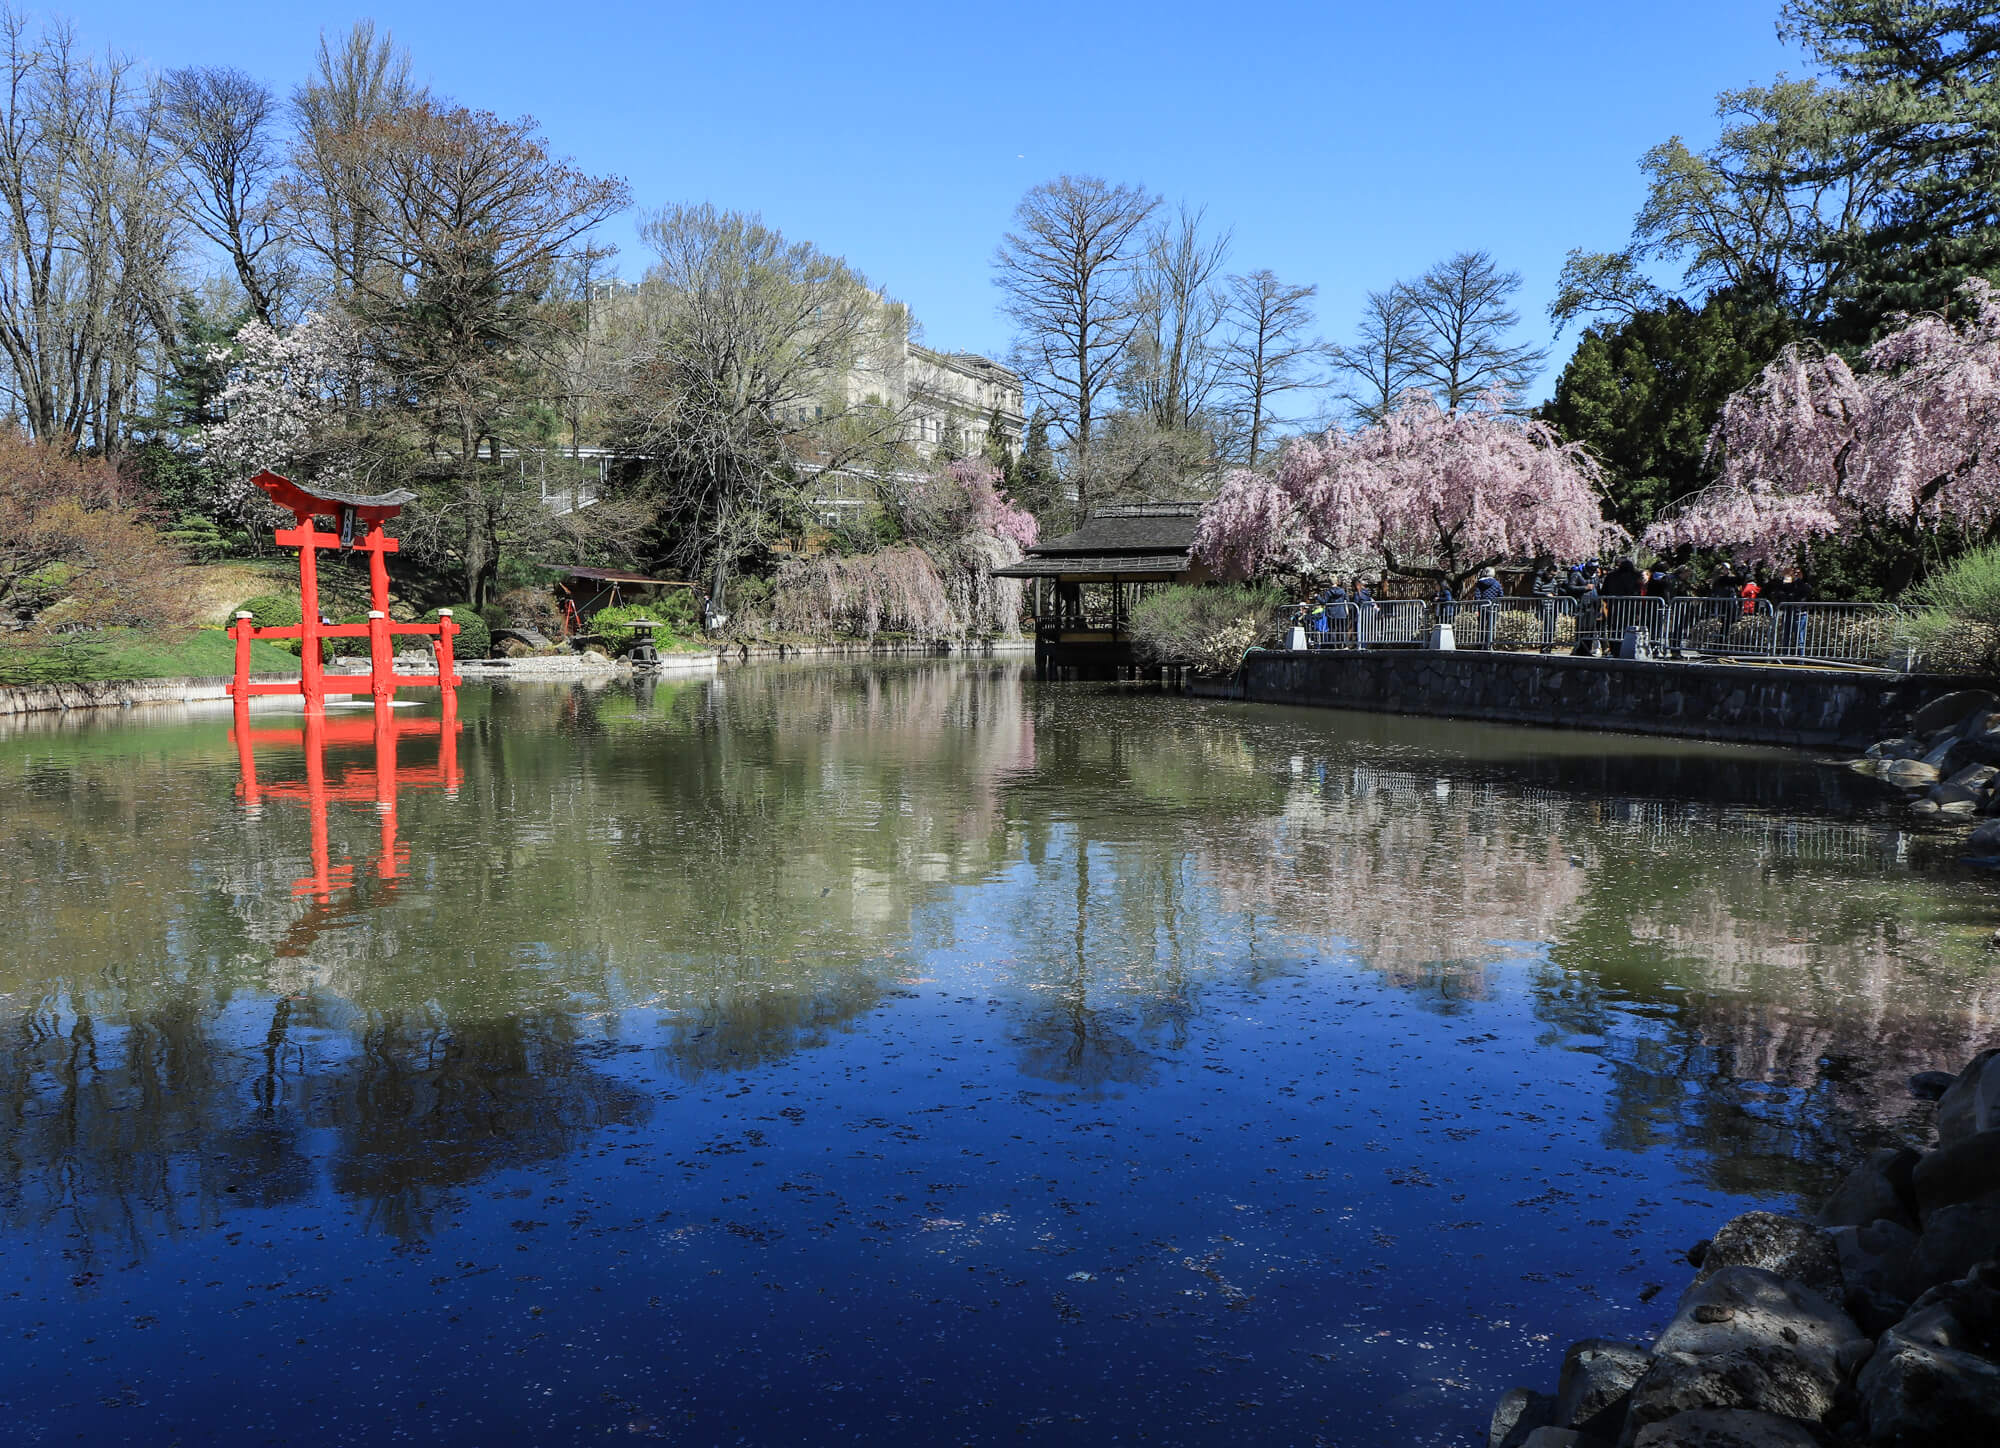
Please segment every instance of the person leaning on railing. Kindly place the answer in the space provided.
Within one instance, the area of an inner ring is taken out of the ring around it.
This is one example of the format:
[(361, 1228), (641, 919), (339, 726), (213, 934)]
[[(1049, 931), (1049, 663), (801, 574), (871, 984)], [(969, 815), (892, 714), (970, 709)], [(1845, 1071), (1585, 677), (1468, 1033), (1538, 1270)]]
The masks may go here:
[(1595, 574), (1587, 573), (1583, 581), (1583, 591), (1577, 602), (1576, 643), (1573, 651), (1576, 656), (1593, 657), (1597, 655), (1598, 643), (1607, 614), (1607, 608), (1599, 592)]
[(1472, 589), (1472, 600), (1478, 605), (1477, 620), (1478, 647), (1493, 648), (1497, 641), (1497, 628), (1500, 602), (1505, 596), (1505, 590), (1492, 567), (1483, 568)]
[(1778, 615), (1778, 640), (1789, 640), (1788, 651), (1797, 655), (1805, 653), (1808, 612), (1802, 605), (1810, 599), (1810, 592), (1802, 576), (1794, 568), (1785, 568), (1765, 592), (1766, 599), (1771, 602)]
[(1440, 578), (1430, 600), (1433, 610), (1435, 622), (1440, 625), (1450, 625), (1454, 623), (1457, 603), (1456, 596), (1449, 578)]
[(1684, 591), (1679, 573), (1673, 568), (1656, 563), (1649, 572), (1646, 583), (1647, 596), (1660, 598), (1667, 621), (1667, 646), (1669, 658), (1681, 658), (1686, 627), (1686, 611), (1675, 609), (1676, 598)]
[(1541, 651), (1546, 654), (1553, 651), (1557, 643), (1557, 628), (1560, 611), (1560, 600), (1564, 595), (1561, 575), (1553, 563), (1543, 566), (1532, 581), (1532, 593), (1539, 601), (1542, 626)]

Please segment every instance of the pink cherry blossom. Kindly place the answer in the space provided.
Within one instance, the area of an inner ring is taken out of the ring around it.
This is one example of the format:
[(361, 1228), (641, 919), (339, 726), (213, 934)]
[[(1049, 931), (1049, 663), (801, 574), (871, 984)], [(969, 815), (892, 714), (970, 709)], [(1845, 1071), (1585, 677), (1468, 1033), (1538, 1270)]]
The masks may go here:
[(1482, 567), (1540, 557), (1576, 558), (1598, 552), (1620, 535), (1601, 517), (1601, 471), (1585, 449), (1562, 441), (1541, 422), (1507, 414), (1498, 397), (1449, 413), (1421, 394), (1412, 394), (1380, 423), (1351, 434), (1338, 427), (1287, 446), (1271, 475), (1242, 471), (1231, 474), (1198, 522), (1195, 553), (1225, 577), (1310, 574), (1379, 567), (1404, 576), (1466, 578)]
[(1961, 288), (1968, 316), (1958, 325), (1934, 314), (1914, 317), (1866, 351), (1858, 374), (1841, 357), (1804, 347), (1789, 348), (1727, 402), (1709, 444), (1722, 463), (1718, 482), (1648, 530), (1647, 542), (1660, 549), (1686, 543), (1731, 548), (1750, 560), (1793, 557), (1816, 539), (1880, 524), (1934, 526), (1948, 521), (1977, 532), (2000, 522), (2000, 294), (1977, 278)]

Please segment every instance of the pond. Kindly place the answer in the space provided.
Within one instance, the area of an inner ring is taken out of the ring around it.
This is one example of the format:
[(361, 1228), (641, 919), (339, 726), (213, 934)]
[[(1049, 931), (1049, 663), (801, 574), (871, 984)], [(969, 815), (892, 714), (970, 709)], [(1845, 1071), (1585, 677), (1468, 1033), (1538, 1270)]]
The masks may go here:
[(339, 713), (308, 751), (296, 715), (263, 714), (240, 756), (226, 711), (142, 711), (19, 720), (0, 734), (1, 1391), (15, 1443), (496, 1444), (635, 1437), (679, 1442), (1478, 1443), (1502, 1389), (1551, 1380), (1565, 1341), (1656, 1331), (1688, 1275), (1682, 1251), (1739, 1210), (1810, 1203), (1860, 1151), (1921, 1129), (1905, 1076), (1963, 1063), (2000, 1010), (1991, 889), (1863, 779), (1788, 752), (1209, 702), (1095, 685), (1036, 685), (1016, 662), (747, 666), (706, 680), (465, 690), (450, 735), (430, 708), (398, 711), (399, 741)]

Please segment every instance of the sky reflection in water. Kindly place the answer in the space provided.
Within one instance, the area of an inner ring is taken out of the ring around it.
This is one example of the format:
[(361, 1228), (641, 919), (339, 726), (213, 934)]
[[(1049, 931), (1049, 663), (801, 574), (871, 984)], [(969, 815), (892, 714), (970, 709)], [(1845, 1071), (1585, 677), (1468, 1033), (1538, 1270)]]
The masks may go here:
[[(1016, 664), (745, 669), (712, 681), (466, 693), (452, 791), (402, 790), (393, 824), (364, 803), (328, 811), (329, 854), (356, 882), (317, 901), (308, 811), (277, 796), (245, 809), (224, 713), (25, 722), (0, 735), (0, 1069), (5, 1411), (16, 1442), (546, 1442), (612, 1435), (683, 1441), (1480, 1443), (1491, 1398), (1514, 1381), (1547, 1381), (1564, 1340), (1651, 1331), (1686, 1277), (1675, 1254), (1732, 1212), (1823, 1191), (1842, 1155), (1913, 1129), (1903, 1076), (1967, 1056), (1995, 1019), (1988, 887), (1902, 827), (1865, 782), (1780, 752), (1203, 703), (1024, 681)], [(359, 781), (374, 756), (351, 742), (327, 750), (329, 779)], [(259, 749), (260, 781), (303, 775), (300, 746)], [(438, 740), (405, 740), (400, 767), (441, 779)], [(376, 870), (392, 832), (401, 879)]]

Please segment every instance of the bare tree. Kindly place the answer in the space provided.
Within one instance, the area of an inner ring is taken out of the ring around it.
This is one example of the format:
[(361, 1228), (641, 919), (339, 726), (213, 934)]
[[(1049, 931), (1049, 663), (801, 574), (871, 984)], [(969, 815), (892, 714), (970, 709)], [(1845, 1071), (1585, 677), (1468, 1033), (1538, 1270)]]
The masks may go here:
[(423, 91), (411, 81), (409, 57), (386, 32), (377, 37), (373, 21), (360, 21), (337, 46), (320, 36), (316, 76), (293, 95), (297, 127), (290, 175), (281, 183), (278, 199), (290, 215), (290, 237), (323, 264), (334, 292), (348, 294), (359, 290), (380, 247), (372, 226), (380, 201), (371, 196), (368, 154), (380, 126), (423, 99)]
[(149, 145), (155, 106), (125, 59), (82, 57), (70, 27), (55, 23), (32, 35), (26, 19), (11, 10), (0, 10), (0, 310), (0, 354), (5, 363), (4, 386), (30, 436), (109, 450), (117, 447), (150, 350), (168, 330), (176, 222)]
[(1222, 353), (1214, 343), (1227, 306), (1220, 279), (1232, 237), (1227, 231), (1212, 239), (1201, 234), (1205, 212), (1182, 205), (1147, 231), (1143, 256), (1135, 269), (1133, 333), (1119, 389), (1128, 404), (1151, 415), (1155, 425), (1166, 432), (1204, 427), (1221, 371)]
[(1315, 320), (1310, 304), (1318, 288), (1284, 283), (1268, 269), (1229, 277), (1223, 317), (1231, 331), (1222, 353), (1221, 384), (1233, 400), (1233, 409), (1241, 427), (1247, 464), (1256, 467), (1270, 431), (1292, 421), (1280, 415), (1277, 408), (1285, 395), (1325, 385), (1313, 369), (1328, 357), (1327, 345), (1307, 335)]
[(1414, 360), (1416, 377), (1433, 390), (1441, 406), (1453, 413), (1492, 390), (1515, 396), (1525, 389), (1546, 354), (1526, 345), (1511, 345), (1505, 340), (1520, 320), (1509, 301), (1522, 284), (1519, 273), (1500, 271), (1486, 252), (1461, 252), (1434, 266), (1415, 282), (1401, 288), (1417, 320)]
[(1144, 188), (1111, 184), (1097, 177), (1065, 175), (1029, 190), (1015, 210), (1014, 229), (1006, 234), (993, 259), (997, 282), (1005, 294), (1004, 310), (1018, 328), (1015, 360), (1065, 443), (1080, 505), (1088, 509), (1091, 439), (1101, 396), (1115, 384), (1130, 341), (1137, 309), (1132, 279), (1136, 238), (1159, 204)]
[(1420, 318), (1407, 290), (1401, 284), (1368, 294), (1355, 344), (1331, 348), (1330, 356), (1337, 374), (1343, 379), (1338, 399), (1347, 405), (1355, 419), (1367, 425), (1380, 421), (1395, 405), (1400, 395), (1419, 381)]
[(161, 82), (159, 141), (183, 183), (181, 198), (188, 221), (226, 256), (256, 319), (270, 326), (277, 322), (290, 278), (282, 225), (271, 192), (285, 159), (276, 135), (276, 103), (268, 87), (239, 71), (222, 66), (170, 70)]
[(877, 371), (908, 330), (907, 312), (877, 296), (845, 262), (806, 243), (791, 242), (756, 218), (702, 204), (668, 207), (645, 220), (641, 233), (658, 257), (636, 297), (615, 317), (625, 361), (620, 409), (625, 443), (649, 457), (678, 562), (705, 577), (719, 600), (742, 558), (800, 515), (816, 478), (843, 469), (879, 471), (896, 455), (907, 418), (884, 402), (855, 397), (846, 380)]
[(404, 407), (450, 458), (450, 483), (429, 501), (429, 512), (452, 518), (470, 601), (482, 602), (497, 566), (502, 531), (524, 504), (502, 469), (481, 468), (479, 447), (497, 434), (509, 410), (537, 395), (537, 362), (560, 336), (583, 321), (578, 299), (552, 296), (556, 280), (596, 251), (586, 238), (599, 223), (629, 204), (623, 181), (589, 176), (549, 153), (530, 120), (509, 121), (426, 99), (371, 127), (368, 144), (355, 155), (350, 213), (370, 250), (357, 255), (355, 311), (373, 330), (385, 373), (398, 382)]

